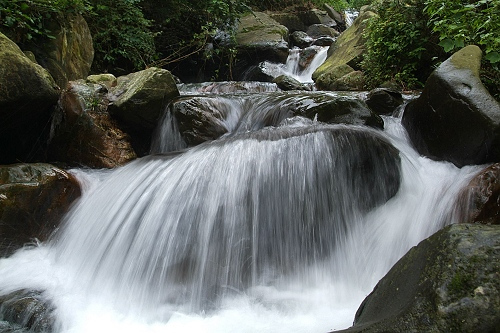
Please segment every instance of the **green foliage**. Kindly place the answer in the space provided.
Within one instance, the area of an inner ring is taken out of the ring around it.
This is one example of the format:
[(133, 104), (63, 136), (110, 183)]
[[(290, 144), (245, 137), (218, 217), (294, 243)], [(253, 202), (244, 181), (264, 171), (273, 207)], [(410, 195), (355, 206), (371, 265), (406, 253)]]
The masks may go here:
[(440, 0), (426, 0), (425, 12), (430, 18), (429, 25), (434, 33), (439, 36), (439, 44), (448, 55), (458, 50), (467, 45), (474, 44), (479, 46), (483, 52), (482, 72), (481, 77), (484, 84), (495, 97), (500, 101), (500, 0), (450, 0), (446, 1)]
[(54, 38), (49, 27), (51, 21), (56, 20), (60, 13), (82, 13), (88, 11), (89, 7), (86, 0), (0, 0), (0, 30), (16, 43), (23, 43), (45, 38)]
[(394, 81), (406, 88), (416, 88), (421, 86), (428, 74), (431, 60), (425, 57), (432, 49), (432, 38), (426, 24), (427, 18), (423, 10), (424, 6), (423, 1), (413, 0), (403, 0), (401, 1), (384, 1), (378, 4), (377, 9), (379, 16), (370, 19), (365, 33), (367, 50), (362, 65), (367, 75), (368, 85), (375, 86), (387, 81)]
[(374, 0), (347, 0), (348, 4), (348, 8), (356, 9), (359, 10), (362, 6), (366, 5), (370, 5), (373, 1)]
[(106, 72), (110, 71), (116, 74), (123, 74), (135, 70), (145, 69), (146, 65), (153, 61), (156, 56), (156, 52), (154, 42), (154, 33), (150, 30), (151, 22), (144, 17), (140, 4), (141, 0), (89, 0), (93, 10), (87, 16), (87, 21), (92, 34), (95, 52), (94, 62), (92, 68), (96, 72)]
[(450, 1), (434, 0), (426, 0), (425, 13), (430, 17), (429, 24), (433, 31), (439, 35), (439, 45), (443, 47), (446, 52), (454, 52), (462, 48), (466, 45), (474, 44), (480, 46), (483, 50), (485, 59), (492, 63), (500, 62), (500, 0), (454, 0)]
[(320, 8), (325, 4), (327, 4), (339, 11), (350, 7), (347, 0), (249, 0), (248, 3), (250, 6), (256, 8), (260, 10), (282, 10), (291, 7), (302, 7), (309, 8), (313, 7)]

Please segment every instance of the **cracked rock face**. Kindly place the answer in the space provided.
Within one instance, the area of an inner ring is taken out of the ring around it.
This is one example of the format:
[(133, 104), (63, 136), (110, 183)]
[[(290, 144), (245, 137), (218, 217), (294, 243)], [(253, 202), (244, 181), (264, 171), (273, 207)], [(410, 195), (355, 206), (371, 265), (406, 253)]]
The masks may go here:
[(402, 122), (408, 133), (413, 144), (418, 152), (433, 159), (449, 161), (459, 167), (471, 164), (480, 164), (500, 161), (500, 105), (489, 93), (480, 81), (479, 74), (481, 58), (481, 50), (476, 46), (470, 45), (457, 52), (439, 66), (431, 75), (427, 81), (424, 90), (418, 99), (409, 103), (405, 109)]

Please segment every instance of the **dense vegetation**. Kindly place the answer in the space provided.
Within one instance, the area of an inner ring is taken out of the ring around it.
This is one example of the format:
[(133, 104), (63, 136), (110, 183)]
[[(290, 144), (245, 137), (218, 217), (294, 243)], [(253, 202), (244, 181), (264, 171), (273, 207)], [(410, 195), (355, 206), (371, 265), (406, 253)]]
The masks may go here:
[[(231, 37), (231, 28), (240, 15), (249, 9), (264, 10), (283, 10), (293, 8), (321, 7), (325, 2), (340, 10), (349, 7), (357, 7), (369, 3), (379, 13), (379, 18), (372, 19), (366, 32), (367, 50), (363, 66), (371, 85), (375, 86), (388, 81), (395, 82), (406, 88), (417, 88), (422, 86), (432, 69), (453, 52), (468, 44), (477, 44), (484, 51), (483, 80), (493, 93), (499, 96), (500, 68), (500, 0), (248, 0), (244, 1), (234, 0), (0, 0), (0, 29), (18, 44), (35, 43), (47, 38), (54, 38), (48, 22), (67, 14), (80, 13), (84, 15), (92, 32), (96, 52), (93, 71), (99, 72), (110, 71), (116, 73), (132, 71), (155, 65), (171, 69), (181, 60), (196, 59), (198, 68), (200, 59), (223, 64), (234, 58), (235, 52), (227, 44), (227, 39)], [(226, 36), (221, 31), (230, 32)]]
[(454, 52), (467, 45), (474, 44), (478, 45), (483, 51), (482, 80), (494, 95), (499, 96), (500, 67), (500, 0), (399, 0), (395, 1), (376, 1), (372, 5), (380, 17), (370, 21), (366, 34), (367, 40), (367, 51), (363, 65), (372, 86), (378, 85), (387, 81), (394, 81), (405, 87), (412, 88), (421, 87), (432, 69)]

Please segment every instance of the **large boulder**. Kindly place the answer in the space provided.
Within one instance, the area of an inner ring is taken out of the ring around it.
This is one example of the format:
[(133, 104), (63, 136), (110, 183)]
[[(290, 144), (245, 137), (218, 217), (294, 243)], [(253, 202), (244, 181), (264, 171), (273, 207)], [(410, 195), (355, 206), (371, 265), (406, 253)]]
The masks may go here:
[[(257, 95), (244, 95), (232, 98), (216, 96), (188, 96), (177, 99), (170, 106), (170, 111), (177, 121), (180, 134), (188, 145), (196, 145), (203, 142), (216, 139), (227, 133), (254, 131), (267, 126), (277, 126), (288, 118), (300, 116), (331, 124), (346, 124), (370, 126), (376, 128), (383, 128), (383, 121), (378, 115), (374, 114), (362, 100), (356, 98), (319, 92), (302, 92), (295, 91), (287, 93), (264, 93)], [(255, 112), (262, 105), (265, 112)]]
[(35, 45), (26, 45), (27, 49), (32, 51), (36, 57), (38, 63), (49, 71), (57, 84), (61, 87), (65, 87), (68, 81), (86, 78), (90, 70), (94, 56), (94, 51), (92, 37), (86, 21), (81, 14), (73, 13), (65, 15), (59, 14), (56, 19), (46, 22), (49, 24), (48, 28), (55, 38), (46, 40), (42, 43), (38, 43)]
[(243, 16), (239, 22), (235, 37), (235, 44), (238, 54), (238, 61), (235, 65), (235, 75), (237, 76), (247, 68), (266, 60), (281, 63), (285, 63), (287, 59), (289, 50), (288, 39), (288, 29), (273, 19), (268, 14), (261, 12), (252, 12)]
[(158, 120), (168, 103), (179, 94), (174, 77), (168, 70), (152, 67), (145, 70), (118, 77), (116, 85), (110, 91), (108, 95), (109, 101), (109, 112), (113, 117), (119, 121), (121, 128), (131, 135), (132, 143), (137, 154), (143, 155), (148, 153), (151, 140), (151, 134), (156, 127)]
[(467, 186), (462, 190), (457, 199), (455, 211), (458, 215), (459, 221), (466, 222), (496, 224), (500, 224), (500, 163), (496, 163), (484, 169), (471, 179)]
[(339, 332), (349, 333), (360, 332), (372, 333), (387, 332), (497, 332), (500, 325), (500, 227), (474, 224), (459, 224), (446, 227), (410, 250), (403, 258), (399, 260), (362, 303), (356, 314), (353, 327)]
[(103, 85), (80, 80), (70, 82), (61, 97), (58, 107), (53, 115), (50, 142), (48, 149), (48, 158), (54, 161), (63, 162), (70, 165), (83, 166), (94, 168), (111, 168), (122, 165), (136, 158), (136, 154), (130, 142), (130, 137), (119, 128), (115, 120), (111, 118), (107, 110), (108, 103), (106, 98), (107, 88)]
[(0, 33), (0, 146), (0, 164), (7, 164), (19, 161), (30, 161), (36, 159), (36, 153), (41, 147), (41, 143), (46, 134), (45, 130), (50, 120), (51, 109), (57, 102), (60, 90), (48, 72), (40, 66), (30, 60), (19, 48), (16, 44)]
[(363, 36), (363, 32), (367, 24), (367, 20), (377, 15), (373, 11), (365, 10), (360, 13), (351, 26), (342, 33), (328, 51), (328, 57), (324, 63), (316, 69), (312, 76), (315, 81), (322, 75), (330, 71), (340, 65), (348, 64), (355, 69), (359, 69), (359, 63), (365, 50), (364, 46), (365, 40)]
[(0, 167), (0, 255), (6, 255), (21, 247), (26, 243), (32, 242), (35, 238), (41, 241), (46, 240), (57, 227), (62, 217), (74, 200), (80, 196), (80, 186), (75, 178), (63, 170), (49, 164), (15, 164)]
[(421, 154), (437, 160), (444, 160), (449, 161), (460, 167), (469, 164), (479, 164), (500, 161), (500, 105), (488, 92), (481, 82), (479, 75), (481, 60), (481, 50), (476, 46), (470, 45), (457, 52), (439, 66), (430, 76), (427, 81), (420, 97), (406, 106), (402, 121), (414, 146)]
[(314, 8), (300, 13), (299, 12), (299, 16), (307, 27), (308, 26), (315, 24), (322, 24), (328, 26), (333, 27), (337, 26), (337, 22), (331, 17), (329, 15), (327, 11), (322, 10)]

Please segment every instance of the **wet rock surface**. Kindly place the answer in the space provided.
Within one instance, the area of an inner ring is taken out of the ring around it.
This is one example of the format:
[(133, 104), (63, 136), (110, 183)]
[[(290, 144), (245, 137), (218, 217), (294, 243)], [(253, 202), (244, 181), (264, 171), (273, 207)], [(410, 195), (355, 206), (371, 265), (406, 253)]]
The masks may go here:
[(356, 314), (353, 327), (339, 332), (351, 333), (360, 332), (497, 332), (500, 322), (500, 315), (498, 311), (500, 304), (500, 226), (459, 224), (447, 227), (420, 243), (399, 260), (361, 305)]
[(33, 242), (35, 238), (41, 241), (46, 240), (58, 226), (62, 217), (74, 200), (80, 196), (80, 187), (76, 179), (65, 171), (49, 164), (17, 164), (0, 167), (0, 255), (8, 255), (26, 243)]
[(470, 164), (480, 164), (500, 161), (500, 105), (488, 92), (481, 82), (479, 75), (481, 60), (481, 50), (476, 46), (470, 45), (457, 52), (439, 66), (430, 76), (420, 97), (406, 106), (402, 121), (414, 146), (421, 154), (437, 160), (450, 161), (459, 167)]
[(122, 165), (136, 158), (136, 154), (132, 146), (130, 136), (122, 131), (115, 120), (111, 118), (107, 110), (108, 104), (107, 95), (108, 89), (103, 85), (80, 80), (70, 82), (63, 93), (53, 116), (50, 141), (48, 149), (48, 156), (49, 160), (61, 162), (74, 166), (83, 166), (95, 168), (111, 168)]

